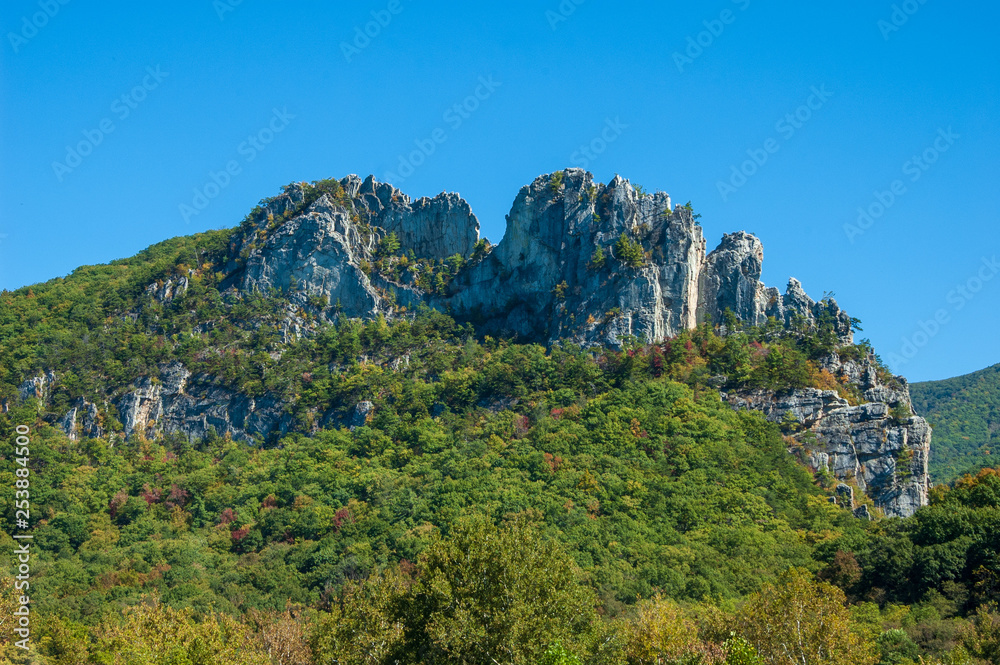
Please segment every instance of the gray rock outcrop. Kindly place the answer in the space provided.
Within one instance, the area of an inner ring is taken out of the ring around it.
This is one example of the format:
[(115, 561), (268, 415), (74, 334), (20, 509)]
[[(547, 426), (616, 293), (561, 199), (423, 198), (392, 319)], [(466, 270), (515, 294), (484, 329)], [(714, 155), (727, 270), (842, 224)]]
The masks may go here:
[(176, 298), (184, 295), (189, 287), (189, 281), (188, 276), (183, 275), (176, 278), (170, 278), (150, 284), (146, 289), (146, 294), (161, 303), (166, 304), (170, 303)]
[(341, 184), (361, 214), (363, 220), (387, 233), (396, 233), (402, 247), (413, 251), (415, 256), (436, 259), (445, 259), (456, 254), (466, 257), (471, 254), (476, 243), (479, 239), (479, 223), (467, 202), (455, 193), (442, 193), (432, 198), (421, 198), (414, 201), (391, 185), (377, 182), (373, 176), (368, 176), (363, 182), (356, 176), (351, 175), (344, 179)]
[(865, 402), (853, 405), (835, 391), (808, 388), (782, 393), (764, 390), (725, 393), (723, 398), (736, 408), (760, 411), (771, 421), (783, 424), (798, 443), (792, 452), (799, 452), (807, 464), (855, 486), (871, 498), (887, 516), (906, 517), (928, 502), (928, 467), (932, 429), (923, 418), (912, 415), (912, 407), (905, 379), (893, 377), (887, 382), (882, 382), (872, 357), (860, 361), (842, 360), (835, 353), (824, 360), (823, 368), (835, 375), (844, 375), (862, 391)]
[(43, 403), (48, 402), (52, 387), (56, 381), (56, 376), (52, 369), (36, 376), (26, 379), (19, 385), (18, 390), (19, 395), (22, 401), (34, 398)]
[(141, 434), (150, 438), (158, 434), (182, 433), (192, 439), (204, 438), (213, 427), (218, 436), (228, 435), (235, 440), (250, 441), (288, 432), (292, 419), (284, 410), (284, 404), (278, 397), (271, 395), (252, 397), (218, 385), (211, 377), (203, 375), (194, 376), (180, 363), (175, 362), (160, 366), (160, 377), (155, 381), (145, 376), (115, 401), (124, 435)]
[(56, 423), (59, 428), (63, 430), (70, 440), (75, 441), (82, 437), (87, 438), (98, 438), (105, 435), (106, 430), (102, 423), (102, 419), (98, 406), (94, 403), (80, 398), (74, 401), (73, 405)]
[(351, 219), (351, 212), (333, 203), (327, 195), (323, 195), (296, 218), (274, 230), (259, 249), (255, 248), (249, 254), (239, 282), (240, 289), (247, 292), (268, 293), (275, 290), (289, 294), (293, 300), (305, 305), (313, 298), (323, 298), (328, 305), (339, 307), (351, 316), (372, 317), (379, 313), (392, 314), (392, 308), (386, 301), (385, 295), (378, 291), (362, 268), (361, 263), (369, 258), (376, 239), (363, 237), (358, 223)]
[[(458, 275), (443, 303), (456, 317), (475, 320), (487, 330), (515, 334), (524, 339), (544, 341), (567, 339), (586, 344), (618, 345), (623, 337), (630, 334), (644, 340), (663, 339), (695, 325), (699, 274), (704, 262), (705, 242), (700, 228), (687, 208), (673, 209), (666, 193), (642, 194), (618, 175), (607, 185), (595, 183), (591, 174), (578, 169), (569, 169), (559, 178), (543, 176), (521, 189), (507, 218), (507, 230), (503, 239), (484, 261)], [(621, 236), (640, 244), (646, 255), (641, 265), (630, 266), (615, 257), (615, 244)], [(593, 260), (598, 250), (605, 255), (603, 262)]]
[[(233, 253), (246, 254), (244, 264), (232, 264), (229, 282), (244, 292), (283, 292), (299, 307), (319, 309), (320, 319), (342, 313), (350, 317), (394, 316), (424, 303), (476, 324), (487, 332), (515, 335), (524, 340), (618, 346), (627, 335), (646, 341), (664, 340), (709, 319), (721, 323), (727, 310), (749, 325), (763, 324), (769, 316), (784, 324), (811, 323), (829, 314), (842, 341), (851, 341), (850, 318), (830, 299), (814, 303), (793, 278), (784, 294), (760, 283), (763, 249), (759, 239), (744, 232), (726, 235), (718, 248), (706, 256), (706, 242), (693, 212), (685, 206), (672, 207), (670, 197), (661, 191), (649, 195), (618, 175), (606, 186), (578, 168), (541, 176), (521, 189), (511, 208), (503, 241), (482, 255), (473, 257), (480, 226), (468, 203), (453, 193), (414, 201), (390, 185), (352, 175), (340, 181), (342, 196), (321, 195), (306, 207), (303, 185), (291, 185), (252, 216), (252, 229)], [(412, 281), (372, 271), (379, 242), (390, 233), (396, 233), (403, 253), (435, 263), (456, 255), (470, 259), (443, 289), (418, 289)], [(622, 238), (635, 248), (633, 258), (615, 256)], [(295, 210), (300, 213), (271, 229), (275, 217)]]

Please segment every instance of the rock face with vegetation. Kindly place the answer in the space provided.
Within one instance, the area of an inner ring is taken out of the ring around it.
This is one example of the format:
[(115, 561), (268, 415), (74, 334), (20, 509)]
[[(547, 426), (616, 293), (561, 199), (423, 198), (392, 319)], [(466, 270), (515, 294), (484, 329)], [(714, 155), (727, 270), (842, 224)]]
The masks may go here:
[(137, 434), (150, 438), (169, 433), (180, 433), (192, 440), (204, 439), (212, 428), (219, 435), (245, 441), (261, 440), (275, 433), (283, 433), (288, 430), (290, 418), (283, 412), (283, 403), (271, 393), (256, 397), (249, 396), (218, 385), (214, 378), (203, 374), (192, 377), (190, 372), (179, 362), (172, 362), (159, 367), (159, 376), (155, 382), (148, 377), (141, 377), (134, 388), (126, 392), (114, 402), (126, 436)]
[(888, 516), (901, 517), (910, 515), (928, 502), (928, 463), (930, 455), (931, 428), (923, 418), (914, 415), (905, 379), (886, 375), (870, 355), (858, 359), (841, 357), (836, 351), (822, 360), (820, 367), (832, 377), (846, 377), (840, 384), (852, 387), (851, 391), (814, 388), (802, 388), (779, 392), (759, 389), (730, 392), (723, 397), (735, 407), (761, 411), (770, 420), (782, 425), (807, 464), (823, 473), (856, 486), (874, 501), (874, 505)]
[(246, 292), (285, 292), (296, 302), (326, 315), (343, 313), (351, 317), (393, 316), (424, 303), (476, 324), (479, 329), (531, 341), (571, 340), (586, 345), (618, 346), (629, 336), (645, 341), (664, 340), (707, 320), (720, 322), (727, 308), (748, 325), (761, 325), (770, 316), (789, 324), (798, 316), (812, 322), (828, 309), (843, 340), (851, 342), (850, 318), (831, 300), (815, 304), (793, 279), (784, 295), (760, 283), (763, 249), (758, 238), (743, 232), (726, 235), (718, 248), (706, 256), (706, 243), (696, 216), (689, 206), (673, 206), (666, 192), (647, 193), (618, 176), (605, 185), (578, 168), (542, 176), (521, 189), (510, 211), (503, 240), (495, 248), (479, 238), (479, 225), (468, 204), (454, 193), (414, 202), (390, 185), (352, 176), (330, 183), (307, 201), (302, 185), (290, 185), (282, 195), (263, 204), (248, 217), (230, 280)]
[[(617, 178), (604, 186), (573, 170), (540, 177), (518, 195), (499, 246), (480, 239), (473, 214), (456, 194), (412, 201), (387, 185), (354, 177), (291, 185), (253, 210), (239, 227), (166, 240), (134, 256), (0, 294), (0, 439), (17, 442), (0, 455), (0, 482), (31, 495), (31, 515), (0, 514), (0, 542), (12, 548), (25, 521), (32, 533), (32, 662), (331, 663), (763, 663), (795, 661), (851, 665), (993, 663), (1000, 652), (999, 469), (927, 490), (928, 425), (911, 412), (907, 383), (887, 370), (867, 341), (853, 342), (856, 325), (829, 297), (813, 302), (794, 279), (783, 294), (760, 283), (763, 247), (751, 234), (733, 233), (708, 255), (694, 211)], [(923, 395), (925, 404), (960, 437), (992, 434), (992, 371)], [(0, 617), (18, 607), (11, 570), (0, 570)], [(9, 634), (0, 635), (0, 661), (21, 662)], [(976, 420), (955, 399), (966, 394), (984, 401)]]
[[(730, 380), (726, 397), (734, 407), (754, 409), (796, 431), (788, 433), (806, 452), (803, 461), (841, 481), (856, 485), (887, 515), (908, 515), (927, 501), (927, 470), (930, 430), (923, 419), (911, 415), (905, 380), (881, 375), (873, 358), (842, 361), (833, 348), (852, 345), (852, 320), (830, 297), (815, 303), (792, 278), (784, 294), (760, 283), (764, 247), (757, 238), (744, 232), (728, 234), (710, 254), (691, 205), (673, 205), (665, 192), (648, 193), (617, 175), (609, 184), (596, 183), (590, 173), (572, 168), (540, 177), (520, 190), (509, 213), (505, 236), (496, 247), (479, 237), (479, 223), (468, 204), (454, 193), (413, 201), (398, 190), (369, 176), (288, 185), (279, 196), (260, 202), (231, 237), (221, 267), (220, 291), (234, 298), (277, 297), (284, 303), (276, 314), (282, 344), (309, 335), (341, 317), (398, 320), (423, 307), (440, 310), (486, 334), (548, 344), (568, 342), (595, 349), (661, 343), (699, 325), (718, 324), (724, 335), (745, 326), (771, 330), (823, 330), (831, 353), (815, 363), (829, 378), (825, 388), (777, 384), (764, 388)], [(180, 433), (194, 440), (214, 433), (246, 441), (271, 439), (295, 428), (285, 408), (292, 397), (275, 390), (235, 390), (217, 377), (174, 360), (104, 396), (108, 412), (120, 423), (123, 436)], [(58, 421), (70, 436), (93, 436), (108, 431), (94, 403), (76, 400)], [(148, 285), (143, 294), (164, 308), (186, 295), (197, 270), (191, 269)], [(355, 422), (354, 403), (314, 415), (310, 428)], [(21, 389), (45, 400), (52, 376), (30, 378)], [(211, 324), (194, 321), (192, 331)]]

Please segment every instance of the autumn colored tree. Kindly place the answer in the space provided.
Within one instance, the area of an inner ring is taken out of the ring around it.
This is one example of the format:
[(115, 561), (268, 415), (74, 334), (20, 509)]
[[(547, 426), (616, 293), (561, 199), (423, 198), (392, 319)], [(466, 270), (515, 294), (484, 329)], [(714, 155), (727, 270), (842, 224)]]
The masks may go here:
[(624, 644), (622, 655), (627, 665), (659, 665), (667, 663), (703, 663), (707, 665), (726, 662), (723, 648), (718, 645), (704, 643), (699, 639), (697, 625), (684, 614), (683, 609), (674, 602), (657, 595), (639, 604), (635, 616), (623, 623), (622, 630)]
[(752, 596), (739, 612), (736, 623), (739, 631), (757, 648), (765, 663), (772, 665), (873, 665), (876, 661), (872, 645), (851, 631), (850, 620), (843, 591), (828, 583), (815, 581), (807, 570), (791, 568), (774, 584), (769, 584)]
[(996, 607), (980, 606), (973, 617), (971, 624), (963, 635), (963, 648), (972, 656), (979, 659), (984, 663), (994, 664), (1000, 662), (1000, 614), (996, 612)]
[(399, 646), (403, 629), (401, 621), (395, 616), (409, 580), (398, 568), (374, 574), (366, 580), (348, 583), (331, 605), (330, 613), (321, 613), (317, 618), (309, 641), (318, 663), (336, 663), (342, 665), (376, 665), (387, 662), (389, 655)]
[(107, 619), (96, 631), (96, 642), (91, 651), (92, 660), (103, 665), (173, 665), (181, 663), (188, 665), (272, 665), (272, 661), (256, 641), (250, 628), (225, 614), (210, 614), (199, 621), (194, 620), (192, 609), (174, 610), (155, 601), (125, 609), (121, 618)]
[(313, 665), (313, 654), (308, 642), (308, 627), (307, 619), (300, 610), (288, 608), (283, 612), (251, 610), (244, 620), (255, 630), (258, 647), (269, 656), (273, 665)]

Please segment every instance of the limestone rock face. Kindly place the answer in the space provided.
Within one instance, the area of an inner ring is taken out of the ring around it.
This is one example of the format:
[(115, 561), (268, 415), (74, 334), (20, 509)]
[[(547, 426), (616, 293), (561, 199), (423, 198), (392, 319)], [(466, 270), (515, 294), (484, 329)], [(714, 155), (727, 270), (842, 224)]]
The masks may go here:
[(931, 435), (930, 425), (922, 418), (912, 415), (912, 407), (905, 379), (894, 377), (887, 383), (881, 382), (872, 357), (860, 361), (843, 360), (835, 353), (824, 360), (823, 368), (832, 373), (847, 376), (863, 393), (865, 403), (854, 406), (835, 392), (808, 388), (780, 394), (766, 390), (735, 392), (723, 395), (735, 408), (761, 411), (768, 419), (790, 428), (800, 446), (796, 449), (810, 466), (827, 471), (836, 479), (853, 483), (870, 497), (887, 516), (909, 516), (928, 501), (928, 469)]
[[(297, 306), (327, 319), (339, 312), (351, 317), (393, 316), (424, 303), (496, 334), (512, 334), (525, 341), (551, 342), (569, 340), (585, 345), (619, 346), (628, 335), (643, 341), (660, 341), (707, 320), (722, 322), (727, 310), (746, 323), (759, 326), (770, 317), (789, 325), (831, 316), (842, 341), (851, 342), (850, 318), (830, 299), (814, 303), (793, 278), (784, 295), (760, 282), (764, 250), (759, 239), (742, 231), (724, 236), (719, 247), (706, 256), (706, 242), (693, 212), (685, 206), (673, 207), (666, 192), (646, 193), (618, 175), (605, 186), (580, 168), (540, 176), (520, 190), (507, 217), (506, 235), (492, 250), (476, 252), (480, 226), (468, 203), (452, 192), (414, 201), (391, 185), (351, 175), (339, 181), (344, 195), (309, 198), (303, 185), (290, 185), (251, 215), (252, 231), (232, 253), (246, 255), (244, 263), (231, 262), (229, 283), (245, 292), (279, 290)], [(437, 263), (456, 254), (469, 261), (446, 284), (432, 292), (415, 287), (414, 280), (378, 274), (372, 267), (380, 240), (394, 232), (405, 255)], [(272, 229), (273, 218), (298, 213)], [(632, 247), (631, 256), (620, 256), (623, 241)]]
[(98, 438), (105, 435), (105, 431), (97, 405), (84, 399), (80, 398), (75, 400), (71, 408), (56, 423), (66, 434), (70, 440), (75, 441), (81, 437), (92, 438)]
[(831, 298), (817, 303), (807, 295), (797, 279), (790, 278), (784, 296), (775, 288), (768, 288), (760, 281), (763, 259), (763, 245), (755, 236), (742, 232), (725, 235), (718, 248), (708, 255), (701, 277), (698, 309), (699, 323), (710, 317), (713, 322), (722, 324), (727, 309), (743, 322), (752, 325), (762, 325), (771, 317), (787, 326), (794, 326), (799, 322), (810, 325), (825, 317), (829, 317), (840, 340), (844, 343), (851, 343), (853, 339), (851, 319)]
[(324, 194), (301, 214), (273, 231), (260, 249), (249, 253), (239, 286), (243, 291), (267, 293), (273, 289), (290, 294), (305, 305), (311, 297), (325, 297), (330, 305), (338, 304), (352, 316), (372, 317), (379, 313), (389, 313), (391, 309), (360, 267), (361, 261), (367, 258), (376, 240), (372, 237), (363, 238), (356, 222), (351, 219), (350, 212), (335, 204)]
[(389, 184), (376, 182), (373, 176), (369, 176), (362, 182), (355, 176), (350, 176), (341, 183), (360, 209), (366, 212), (361, 217), (386, 233), (396, 233), (403, 248), (413, 251), (416, 256), (437, 259), (444, 259), (456, 254), (466, 257), (472, 253), (475, 244), (479, 239), (479, 223), (467, 202), (455, 193), (443, 193), (433, 198), (422, 198), (411, 202), (410, 198)]
[(701, 324), (709, 315), (714, 322), (722, 323), (723, 314), (728, 308), (737, 318), (750, 325), (759, 325), (765, 322), (766, 290), (760, 280), (763, 261), (763, 245), (755, 236), (742, 232), (724, 235), (720, 246), (707, 256), (704, 269), (701, 273), (699, 287), (698, 320)]
[[(521, 189), (508, 216), (505, 237), (486, 259), (457, 276), (444, 303), (458, 317), (479, 322), (486, 330), (516, 334), (521, 338), (542, 341), (567, 339), (586, 344), (618, 345), (626, 334), (649, 340), (666, 338), (694, 325), (699, 272), (704, 260), (705, 240), (688, 209), (672, 210), (667, 193), (641, 194), (626, 180), (616, 176), (608, 185), (595, 183), (591, 174), (579, 169), (569, 169), (556, 176), (542, 176)], [(621, 236), (640, 243), (647, 255), (642, 265), (630, 266), (615, 258), (616, 243)], [(603, 262), (593, 260), (598, 248), (604, 255)]]
[(19, 395), (22, 401), (33, 398), (37, 398), (40, 402), (46, 403), (50, 395), (52, 386), (56, 383), (56, 376), (54, 372), (50, 370), (48, 371), (27, 379), (20, 384), (18, 388)]
[(284, 404), (277, 397), (270, 395), (254, 398), (215, 384), (211, 377), (202, 375), (194, 376), (179, 362), (161, 365), (159, 381), (155, 383), (147, 377), (140, 379), (134, 387), (115, 401), (120, 420), (124, 426), (123, 436), (141, 433), (149, 438), (161, 433), (182, 433), (193, 439), (204, 438), (212, 427), (220, 437), (229, 434), (235, 440), (252, 441), (257, 437), (265, 438), (273, 434), (288, 432), (291, 418), (283, 411)]
[(176, 281), (171, 278), (166, 280), (162, 283), (149, 284), (145, 292), (156, 300), (164, 304), (172, 302), (175, 297), (182, 296), (187, 290), (189, 286), (189, 281), (187, 276), (181, 276)]
[(468, 204), (455, 193), (447, 193), (414, 201), (390, 185), (376, 181), (370, 176), (364, 180), (352, 175), (339, 182), (346, 197), (334, 201), (325, 193), (312, 202), (291, 219), (274, 229), (268, 228), (274, 217), (300, 208), (306, 198), (302, 185), (289, 185), (283, 194), (268, 202), (252, 220), (254, 230), (236, 250), (247, 253), (244, 265), (230, 264), (231, 280), (241, 291), (267, 293), (274, 289), (287, 295), (293, 303), (303, 308), (318, 309), (321, 318), (328, 319), (340, 311), (351, 317), (373, 318), (378, 315), (393, 316), (399, 304), (413, 307), (428, 296), (407, 285), (389, 282), (385, 277), (369, 273), (379, 242), (390, 233), (396, 234), (403, 252), (425, 259), (442, 260), (457, 254), (464, 258), (471, 254), (479, 237), (479, 223)]
[(777, 288), (764, 289), (764, 321), (770, 316), (787, 326), (795, 327), (800, 321), (811, 325), (825, 316), (833, 323), (836, 334), (842, 343), (853, 343), (853, 329), (851, 319), (846, 312), (840, 309), (835, 300), (828, 298), (818, 302), (813, 301), (804, 291), (800, 282), (794, 278), (790, 278), (784, 295), (779, 297)]

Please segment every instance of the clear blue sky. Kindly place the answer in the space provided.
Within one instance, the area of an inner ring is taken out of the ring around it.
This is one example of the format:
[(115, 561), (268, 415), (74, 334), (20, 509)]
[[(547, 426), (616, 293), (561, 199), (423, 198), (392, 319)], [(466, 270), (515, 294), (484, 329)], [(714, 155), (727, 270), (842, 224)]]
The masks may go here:
[[(491, 241), (503, 236), (504, 216), (519, 188), (540, 174), (583, 163), (605, 182), (616, 173), (695, 205), (712, 248), (724, 232), (747, 230), (765, 243), (765, 282), (782, 288), (795, 275), (816, 299), (829, 290), (863, 325), (879, 352), (912, 380), (949, 377), (999, 362), (1000, 277), (977, 283), (998, 270), (981, 262), (998, 254), (1000, 41), (996, 37), (1000, 8), (972, 1), (911, 0), (894, 18), (892, 1), (816, 3), (717, 0), (685, 3), (618, 3), (584, 0), (528, 2), (298, 2), (206, 0), (159, 3), (10, 0), (0, 10), (4, 37), (0, 50), (0, 287), (13, 288), (66, 274), (77, 266), (127, 256), (168, 237), (235, 225), (256, 202), (289, 181), (372, 173), (383, 180), (420, 141), (445, 138), (400, 185), (412, 197), (456, 190), (469, 200)], [(722, 195), (719, 185), (752, 154), (768, 160)], [(206, 202), (194, 199), (228, 163), (236, 174)], [(859, 205), (879, 213), (877, 191), (889, 205), (850, 238), (844, 224), (857, 224)], [(593, 160), (575, 152), (601, 136), (609, 120), (617, 125)], [(376, 17), (387, 25), (367, 27), (377, 36), (344, 49)], [(449, 109), (479, 92), (464, 117)], [(186, 221), (179, 206), (208, 203)], [(85, 156), (66, 155), (83, 140)]]

